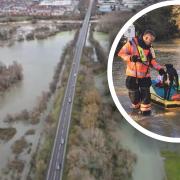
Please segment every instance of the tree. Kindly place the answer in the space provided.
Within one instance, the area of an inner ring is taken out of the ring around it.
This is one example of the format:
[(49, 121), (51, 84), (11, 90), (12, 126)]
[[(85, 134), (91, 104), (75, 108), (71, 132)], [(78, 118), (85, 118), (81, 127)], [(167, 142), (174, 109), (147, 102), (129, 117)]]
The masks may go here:
[(168, 7), (163, 7), (152, 11), (146, 14), (136, 21), (135, 24), (137, 34), (140, 35), (144, 30), (149, 29), (154, 30), (157, 36), (157, 39), (160, 40), (168, 39), (175, 36), (179, 31), (178, 28), (178, 24), (177, 26), (176, 21), (174, 18), (175, 16), (173, 12), (173, 6), (166, 6)]

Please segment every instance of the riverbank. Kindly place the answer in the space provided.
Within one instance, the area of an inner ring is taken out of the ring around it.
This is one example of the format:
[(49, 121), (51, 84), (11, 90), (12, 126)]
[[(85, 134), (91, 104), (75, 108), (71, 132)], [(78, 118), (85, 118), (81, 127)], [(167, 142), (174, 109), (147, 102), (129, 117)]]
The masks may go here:
[(1, 23), (0, 36), (0, 45), (1, 47), (6, 46), (12, 46), (15, 42), (27, 40), (28, 41), (32, 40), (36, 40), (47, 39), (47, 38), (55, 35), (60, 32), (74, 30), (79, 28), (81, 24), (81, 21), (75, 22), (77, 21), (67, 22), (65, 20), (65, 22), (57, 20), (58, 21), (52, 20), (47, 21), (43, 20), (38, 20), (34, 22), (32, 21), (23, 21), (16, 23)]

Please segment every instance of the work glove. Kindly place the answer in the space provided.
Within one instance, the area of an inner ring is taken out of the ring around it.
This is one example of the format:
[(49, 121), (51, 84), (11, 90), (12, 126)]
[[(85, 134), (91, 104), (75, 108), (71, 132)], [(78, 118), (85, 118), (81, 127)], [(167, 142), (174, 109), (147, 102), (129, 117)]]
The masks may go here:
[(130, 58), (131, 61), (134, 62), (140, 62), (140, 57), (137, 55), (132, 55)]
[(166, 74), (166, 73), (162, 67), (159, 71), (159, 75), (161, 75), (161, 76)]
[(150, 62), (153, 58), (152, 54), (150, 52), (147, 57), (147, 58)]

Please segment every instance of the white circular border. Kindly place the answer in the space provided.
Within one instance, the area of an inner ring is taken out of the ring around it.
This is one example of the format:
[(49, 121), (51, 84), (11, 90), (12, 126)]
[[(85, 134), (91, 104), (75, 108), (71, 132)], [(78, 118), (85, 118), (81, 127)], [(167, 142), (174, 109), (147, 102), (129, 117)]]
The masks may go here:
[(155, 9), (162, 7), (173, 5), (180, 5), (180, 1), (178, 0), (172, 0), (170, 1), (165, 1), (158, 3), (152, 5), (142, 10), (136, 14), (130, 19), (129, 19), (119, 32), (116, 37), (112, 45), (109, 55), (107, 71), (107, 75), (109, 87), (112, 97), (117, 107), (126, 120), (134, 127), (141, 132), (146, 135), (153, 138), (158, 140), (167, 142), (180, 143), (180, 138), (176, 138), (159, 135), (148, 130), (144, 128), (134, 121), (127, 113), (119, 101), (114, 88), (112, 73), (112, 67), (114, 56), (115, 51), (120, 40), (123, 35), (127, 30), (130, 25), (132, 24), (138, 19), (145, 14)]

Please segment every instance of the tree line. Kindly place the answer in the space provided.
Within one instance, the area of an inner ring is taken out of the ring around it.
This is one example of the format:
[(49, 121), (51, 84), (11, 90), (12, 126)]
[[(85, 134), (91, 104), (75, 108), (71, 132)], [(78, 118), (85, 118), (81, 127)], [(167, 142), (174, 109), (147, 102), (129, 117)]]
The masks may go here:
[(144, 15), (140, 18), (134, 23), (136, 29), (137, 35), (140, 35), (144, 30), (149, 29), (155, 31), (157, 37), (156, 39), (160, 41), (163, 40), (168, 40), (171, 38), (177, 37), (180, 35), (179, 30), (179, 28), (177, 20), (178, 16), (180, 15), (179, 8), (174, 9), (176, 8), (173, 6), (166, 6), (168, 7), (164, 7), (157, 9), (156, 9)]

